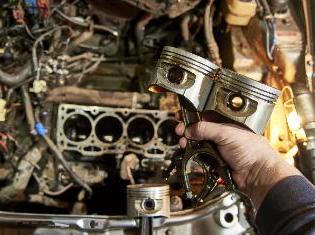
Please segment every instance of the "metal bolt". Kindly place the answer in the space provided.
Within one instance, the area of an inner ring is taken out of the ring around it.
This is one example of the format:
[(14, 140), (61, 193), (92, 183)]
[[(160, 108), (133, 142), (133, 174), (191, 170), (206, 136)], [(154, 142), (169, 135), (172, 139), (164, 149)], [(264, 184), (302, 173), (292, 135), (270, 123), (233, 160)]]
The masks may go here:
[(245, 101), (244, 96), (243, 98), (241, 94), (232, 94), (228, 97), (227, 106), (234, 111), (239, 111), (243, 109), (245, 105)]
[(241, 108), (243, 106), (244, 100), (240, 97), (236, 96), (232, 98), (230, 103), (231, 103), (232, 106), (237, 109)]

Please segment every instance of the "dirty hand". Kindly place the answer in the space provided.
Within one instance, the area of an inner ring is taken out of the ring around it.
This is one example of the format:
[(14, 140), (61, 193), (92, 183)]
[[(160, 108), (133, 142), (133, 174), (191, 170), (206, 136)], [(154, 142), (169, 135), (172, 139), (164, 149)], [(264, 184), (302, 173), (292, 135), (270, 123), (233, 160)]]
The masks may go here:
[(177, 134), (182, 137), (179, 142), (181, 147), (185, 148), (188, 139), (199, 140), (208, 140), (214, 142), (217, 146), (222, 157), (231, 169), (232, 177), (239, 189), (248, 195), (252, 200), (257, 209), (268, 192), (277, 182), (289, 176), (302, 174), (297, 169), (290, 165), (279, 157), (276, 151), (272, 149), (268, 142), (265, 138), (242, 128), (225, 124), (201, 121), (186, 128), (183, 123), (178, 124), (176, 131)]

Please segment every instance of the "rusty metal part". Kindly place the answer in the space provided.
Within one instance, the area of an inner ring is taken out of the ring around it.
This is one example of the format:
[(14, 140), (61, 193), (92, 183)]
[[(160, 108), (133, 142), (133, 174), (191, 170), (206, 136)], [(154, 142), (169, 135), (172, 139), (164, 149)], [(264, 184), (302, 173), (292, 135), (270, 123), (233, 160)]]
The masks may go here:
[(74, 16), (73, 18), (66, 15), (61, 11), (57, 9), (56, 12), (63, 18), (74, 24), (84, 27), (88, 27), (92, 26), (94, 30), (100, 30), (111, 33), (112, 35), (117, 36), (118, 36), (118, 32), (114, 29), (105, 25), (100, 25), (92, 24), (91, 26), (90, 22), (83, 22), (79, 20), (77, 20)]
[(167, 13), (170, 18), (174, 18), (192, 9), (198, 5), (201, 1), (202, 0), (184, 0), (180, 1), (177, 1), (169, 7), (168, 6)]
[(73, 172), (74, 172), (82, 179), (86, 182), (91, 185), (96, 184), (100, 184), (108, 177), (108, 173), (102, 169), (101, 169), (98, 167), (92, 166), (92, 165), (88, 163), (74, 162), (69, 162), (69, 165)]
[(160, 99), (160, 110), (162, 110), (176, 112), (180, 109), (180, 107), (177, 95), (176, 95), (172, 93), (166, 93), (165, 96)]
[(103, 17), (107, 20), (101, 20), (100, 22), (104, 24), (105, 24), (106, 21), (107, 23), (111, 22), (110, 19), (107, 19), (108, 16), (117, 18), (119, 21), (123, 21), (127, 19), (132, 19), (132, 18), (137, 16), (141, 10), (138, 8), (134, 6), (124, 2), (125, 1), (109, 0), (104, 1), (102, 0), (92, 0), (94, 1), (90, 1), (93, 11), (98, 17)]
[(14, 176), (12, 184), (6, 186), (0, 189), (0, 203), (4, 203), (5, 204), (13, 200), (14, 201), (24, 201), (25, 199), (25, 190), (27, 186), (28, 185), (33, 172), (38, 165), (37, 164), (41, 159), (42, 158), (42, 154), (41, 150), (37, 147), (34, 147), (25, 155), (19, 164), (18, 167), (17, 171)]
[(9, 169), (4, 168), (0, 168), (0, 181), (7, 180), (9, 177), (11, 173), (11, 170)]
[(45, 101), (55, 103), (71, 103), (89, 105), (108, 106), (115, 107), (119, 107), (130, 108), (135, 107), (135, 104), (142, 103), (146, 103), (150, 102), (150, 95), (133, 92), (111, 92), (94, 90), (88, 89), (69, 86), (59, 87), (49, 91), (47, 97)]
[(160, 3), (150, 0), (120, 0), (138, 8), (147, 12), (152, 13), (156, 15), (161, 15), (165, 14), (166, 6), (164, 2)]
[(304, 70), (302, 65), (301, 67), (301, 61), (300, 57), (302, 50), (301, 32), (299, 32), (295, 22), (289, 12), (284, 22), (281, 18), (275, 18), (276, 36), (277, 44), (275, 49), (273, 62), (269, 60), (265, 51), (264, 44), (264, 30), (260, 22), (257, 18), (253, 18), (250, 22), (247, 27), (242, 27), (242, 29), (250, 47), (252, 50), (257, 61), (260, 61), (268, 70), (271, 75), (277, 83), (277, 87), (283, 87), (289, 84), (289, 83), (303, 81), (304, 75)]
[(265, 67), (264, 66), (252, 50), (252, 48), (245, 36), (241, 26), (233, 26), (231, 25), (228, 32), (220, 38), (222, 59), (224, 62), (224, 66), (234, 71), (243, 75), (251, 78), (257, 81), (262, 81), (264, 75), (264, 71)]
[(30, 62), (27, 62), (19, 71), (13, 74), (5, 72), (2, 70), (0, 70), (0, 83), (2, 83), (8, 86), (13, 86), (18, 84), (24, 81), (32, 75), (32, 67)]
[(70, 207), (70, 203), (56, 199), (51, 198), (43, 195), (37, 194), (33, 194), (29, 196), (29, 201), (33, 203), (37, 203), (42, 204), (49, 207), (63, 208), (65, 209)]
[(102, 107), (98, 106), (88, 106), (68, 104), (60, 104), (58, 110), (58, 117), (56, 130), (56, 135), (58, 147), (62, 150), (75, 151), (80, 153), (87, 157), (103, 156), (105, 154), (114, 154), (121, 155), (127, 152), (131, 152), (142, 155), (149, 158), (164, 159), (166, 155), (171, 154), (178, 147), (177, 142), (178, 138), (174, 133), (177, 122), (174, 118), (174, 112), (154, 110)]

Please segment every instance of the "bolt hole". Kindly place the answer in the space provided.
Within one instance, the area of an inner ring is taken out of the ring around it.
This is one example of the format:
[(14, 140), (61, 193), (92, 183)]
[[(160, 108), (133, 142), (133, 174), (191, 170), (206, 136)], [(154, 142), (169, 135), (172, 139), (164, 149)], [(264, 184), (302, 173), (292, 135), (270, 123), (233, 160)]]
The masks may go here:
[(91, 222), (90, 220), (90, 226), (91, 228), (95, 228), (98, 224), (96, 221), (92, 220)]
[(233, 214), (229, 213), (228, 213), (226, 214), (225, 214), (224, 218), (227, 223), (231, 223), (232, 222), (234, 218)]
[(144, 207), (145, 209), (151, 211), (152, 209), (153, 211), (155, 207), (155, 203), (153, 199), (148, 199), (144, 201)]
[(168, 73), (167, 78), (169, 81), (170, 82), (174, 84), (180, 84), (184, 79), (185, 74), (181, 67), (177, 66), (175, 66), (171, 68), (170, 69)]

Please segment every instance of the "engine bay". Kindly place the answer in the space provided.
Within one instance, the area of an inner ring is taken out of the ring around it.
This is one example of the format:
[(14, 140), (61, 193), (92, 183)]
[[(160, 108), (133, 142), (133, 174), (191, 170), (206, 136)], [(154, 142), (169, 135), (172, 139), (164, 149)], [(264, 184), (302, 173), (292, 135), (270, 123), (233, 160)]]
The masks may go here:
[[(296, 145), (304, 138), (294, 135), (286, 119), (288, 115), (286, 101), (291, 100), (290, 92), (285, 93), (293, 84), (304, 83), (307, 68), (305, 64), (305, 34), (302, 4), (292, 1), (281, 0), (273, 1), (261, 0), (255, 1), (171, 0), (0, 0), (0, 199), (1, 211), (13, 213), (54, 214), (58, 221), (59, 215), (101, 215), (114, 216), (127, 214), (126, 185), (164, 183), (163, 171), (171, 164), (171, 157), (179, 148), (175, 128), (178, 122), (175, 117), (180, 105), (177, 96), (171, 93), (153, 94), (146, 90), (159, 56), (164, 46), (178, 47), (208, 59), (214, 63), (256, 80), (284, 91), (275, 109), (265, 135), (280, 154), (292, 161), (297, 152)], [(181, 197), (183, 192), (176, 177), (172, 177), (167, 181), (171, 188), (170, 195), (171, 212), (176, 214), (192, 208)], [(232, 198), (233, 204), (225, 214), (221, 210), (218, 216), (227, 223), (222, 228), (229, 228), (229, 224), (235, 225), (232, 215), (243, 214), (244, 206)], [(198, 166), (192, 166), (193, 187), (197, 192), (202, 187), (203, 179)], [(223, 200), (219, 191), (211, 195), (210, 200)], [(250, 227), (245, 221), (240, 235)], [(224, 215), (231, 214), (232, 219)]]

